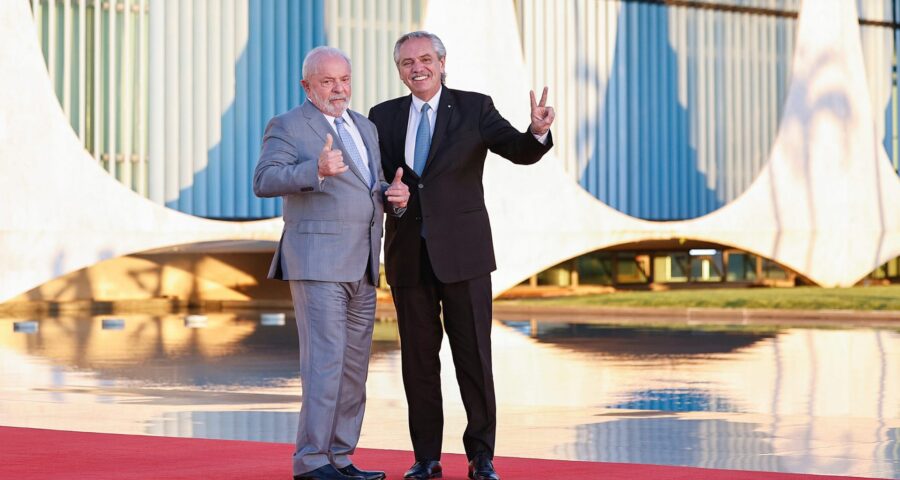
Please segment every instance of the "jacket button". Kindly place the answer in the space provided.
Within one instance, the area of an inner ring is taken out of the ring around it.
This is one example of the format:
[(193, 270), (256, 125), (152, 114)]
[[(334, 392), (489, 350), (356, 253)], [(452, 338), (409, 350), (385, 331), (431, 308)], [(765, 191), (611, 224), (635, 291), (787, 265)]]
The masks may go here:
[(370, 227), (373, 227), (375, 224), (375, 222), (373, 221), (370, 222)]
[(418, 184), (418, 188), (421, 189), (425, 188), (424, 187), (424, 184), (420, 184), (422, 183)]

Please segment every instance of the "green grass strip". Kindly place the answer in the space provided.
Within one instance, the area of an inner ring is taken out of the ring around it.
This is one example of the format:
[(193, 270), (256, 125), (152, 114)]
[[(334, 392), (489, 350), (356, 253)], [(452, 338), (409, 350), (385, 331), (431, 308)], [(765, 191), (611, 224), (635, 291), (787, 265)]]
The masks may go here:
[(495, 303), (502, 305), (562, 306), (583, 307), (680, 307), (771, 309), (817, 310), (900, 310), (900, 285), (889, 285), (830, 289), (814, 287), (773, 288), (704, 289), (664, 291), (619, 291), (614, 293), (566, 296), (560, 297), (499, 300)]

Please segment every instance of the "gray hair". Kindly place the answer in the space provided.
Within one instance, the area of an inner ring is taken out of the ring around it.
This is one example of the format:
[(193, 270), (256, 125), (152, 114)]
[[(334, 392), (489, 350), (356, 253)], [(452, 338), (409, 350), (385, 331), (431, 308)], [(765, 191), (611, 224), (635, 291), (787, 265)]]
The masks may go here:
[(336, 57), (343, 58), (352, 69), (351, 60), (344, 52), (337, 48), (326, 46), (318, 46), (309, 51), (305, 57), (302, 66), (302, 79), (307, 80), (310, 74), (312, 74), (316, 72), (319, 63), (323, 58)]
[[(400, 49), (403, 44), (411, 39), (426, 38), (430, 40), (432, 45), (438, 56), (438, 60), (443, 60), (446, 56), (446, 49), (440, 38), (435, 34), (425, 31), (415, 31), (404, 34), (396, 41), (393, 52), (395, 64), (399, 66)], [(441, 75), (441, 83), (444, 84), (446, 79), (446, 73), (442, 72)]]

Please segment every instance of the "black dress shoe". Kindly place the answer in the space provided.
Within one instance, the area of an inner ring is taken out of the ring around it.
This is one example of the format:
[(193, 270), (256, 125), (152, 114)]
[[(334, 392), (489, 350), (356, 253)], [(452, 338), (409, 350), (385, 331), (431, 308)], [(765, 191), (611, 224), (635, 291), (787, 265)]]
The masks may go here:
[(348, 476), (342, 473), (329, 463), (312, 471), (293, 476), (294, 480), (365, 480), (364, 477), (354, 476)]
[(425, 479), (442, 478), (442, 468), (440, 462), (435, 460), (428, 461), (418, 461), (404, 474), (404, 479)]
[(381, 480), (385, 479), (386, 475), (383, 471), (369, 471), (361, 470), (352, 464), (348, 465), (348, 466), (338, 469), (338, 471), (345, 475), (352, 477), (361, 477), (367, 480)]
[(492, 459), (486, 454), (478, 454), (469, 462), (468, 473), (468, 478), (475, 480), (500, 480), (499, 476), (496, 472), (493, 466)]

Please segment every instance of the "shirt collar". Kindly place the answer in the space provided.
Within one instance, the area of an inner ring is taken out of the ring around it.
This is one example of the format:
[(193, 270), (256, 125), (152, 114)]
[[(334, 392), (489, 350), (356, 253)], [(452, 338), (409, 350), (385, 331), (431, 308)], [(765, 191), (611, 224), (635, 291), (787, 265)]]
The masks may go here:
[(442, 92), (442, 85), (439, 89), (428, 102), (423, 101), (414, 95), (412, 95), (412, 105), (417, 112), (421, 112), (422, 106), (427, 102), (430, 106), (432, 111), (436, 112), (439, 104), (439, 100)]
[[(352, 124), (347, 110), (345, 110), (340, 117), (341, 118), (343, 119), (346, 124)], [(334, 125), (334, 120), (339, 117), (334, 117), (329, 115), (322, 112), (326, 119), (330, 124)]]

